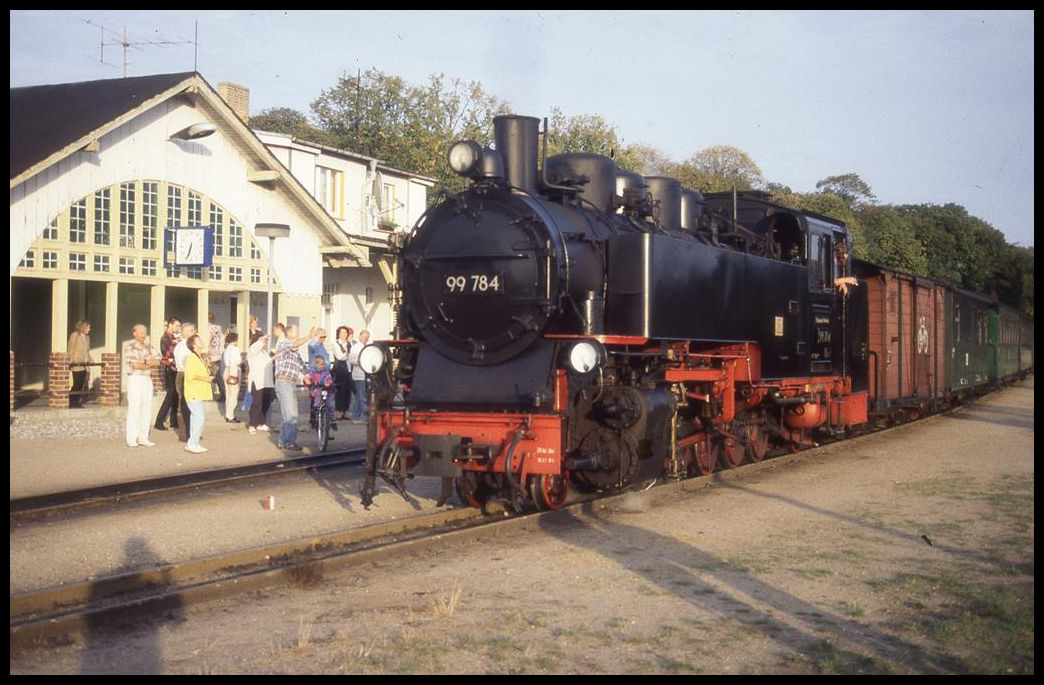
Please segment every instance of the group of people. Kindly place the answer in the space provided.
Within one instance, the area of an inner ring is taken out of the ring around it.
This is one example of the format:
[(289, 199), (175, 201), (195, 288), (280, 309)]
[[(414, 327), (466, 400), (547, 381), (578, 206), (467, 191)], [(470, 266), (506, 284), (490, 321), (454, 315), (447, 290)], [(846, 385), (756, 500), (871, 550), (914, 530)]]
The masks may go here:
[(366, 392), (366, 377), (358, 363), (358, 355), (369, 340), (369, 331), (360, 331), (358, 340), (354, 340), (354, 332), (352, 328), (343, 325), (336, 328), (336, 338), (331, 348), (327, 346), (327, 332), (318, 328), (314, 338), (309, 341), (308, 354), (312, 367), (310, 371), (313, 375), (313, 385), (318, 382), (333, 388), (334, 392), (329, 398), (331, 415), (339, 419), (348, 419), (356, 423), (361, 422), (368, 409), (368, 400)]
[[(201, 453), (208, 451), (200, 445), (205, 415), (205, 401), (212, 399), (211, 385), (214, 379), (210, 372), (206, 347), (192, 323), (183, 325), (173, 316), (161, 341), (161, 353), (156, 352), (148, 339), (147, 327), (143, 324), (136, 324), (132, 330), (132, 339), (124, 344), (122, 351), (128, 409), (125, 438), (129, 447), (152, 447), (156, 444), (149, 440), (150, 427), (165, 430), (158, 415), (155, 424), (150, 420), (153, 390), (152, 369), (160, 365), (164, 368), (168, 394), (161, 409), (161, 416), (165, 407), (177, 405), (180, 398), (186, 452)], [(172, 415), (172, 427), (178, 427), (176, 411)], [(172, 404), (170, 388), (177, 388)]]
[[(200, 443), (205, 417), (205, 402), (215, 400), (215, 392), (224, 402), (225, 422), (240, 423), (235, 413), (243, 385), (243, 408), (249, 412), (248, 433), (268, 431), (267, 416), (273, 400), (278, 400), (283, 420), (277, 444), (282, 450), (301, 451), (297, 441), (298, 402), (296, 392), (299, 384), (309, 385), (313, 409), (318, 408), (323, 387), (328, 388), (328, 406), (335, 431), (337, 418), (360, 424), (368, 411), (364, 372), (358, 366), (358, 355), (370, 336), (365, 330), (353, 341), (353, 330), (345, 325), (337, 328), (337, 340), (328, 349), (325, 331), (314, 326), (303, 336), (296, 325), (275, 324), (269, 335), (259, 329), (257, 318), (251, 315), (245, 361), (235, 330), (223, 334), (211, 316), (208, 324), (209, 342), (205, 344), (193, 323), (184, 323), (174, 315), (167, 320), (157, 353), (149, 344), (145, 325), (135, 325), (132, 338), (123, 349), (128, 402), (127, 443), (129, 447), (152, 446), (148, 430), (176, 430), (187, 451), (198, 454), (208, 451)], [(166, 394), (153, 422), (148, 420), (151, 407), (151, 368), (161, 366)], [(299, 348), (307, 343), (308, 365), (300, 356)]]
[[(310, 386), (311, 407), (316, 410), (321, 402), (321, 388), (327, 388), (327, 406), (331, 416), (331, 429), (337, 430), (336, 421), (347, 419), (359, 424), (368, 410), (365, 388), (365, 375), (358, 366), (358, 354), (369, 339), (368, 331), (361, 331), (358, 340), (353, 340), (353, 330), (346, 326), (339, 327), (332, 349), (327, 346), (327, 334), (324, 329), (313, 327), (303, 336), (296, 325), (276, 324), (269, 336), (256, 328), (257, 320), (251, 317), (250, 348), (247, 354), (250, 414), (248, 432), (269, 431), (264, 419), (274, 398), (278, 400), (283, 421), (277, 443), (280, 448), (298, 452), (301, 448), (297, 443), (297, 425), (298, 411), (296, 388), (301, 383)], [(306, 343), (309, 363), (304, 363), (298, 349)], [(270, 336), (276, 341), (273, 354), (268, 353)]]

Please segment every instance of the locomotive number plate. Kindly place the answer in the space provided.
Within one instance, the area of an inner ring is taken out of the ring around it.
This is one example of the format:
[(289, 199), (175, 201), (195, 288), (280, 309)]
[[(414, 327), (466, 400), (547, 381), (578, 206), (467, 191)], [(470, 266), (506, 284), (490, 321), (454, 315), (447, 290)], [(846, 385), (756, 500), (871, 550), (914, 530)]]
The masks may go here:
[(452, 274), (446, 276), (444, 282), (444, 292), (451, 294), (492, 294), (504, 292), (504, 278), (502, 274)]

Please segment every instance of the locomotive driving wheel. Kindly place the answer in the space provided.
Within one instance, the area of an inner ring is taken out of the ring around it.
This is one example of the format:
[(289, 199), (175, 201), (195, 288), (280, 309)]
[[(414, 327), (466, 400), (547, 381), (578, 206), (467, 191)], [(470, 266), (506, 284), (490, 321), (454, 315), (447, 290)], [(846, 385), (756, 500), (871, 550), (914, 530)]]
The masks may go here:
[(764, 430), (760, 424), (753, 423), (746, 426), (743, 437), (747, 438), (746, 453), (751, 462), (758, 462), (762, 460), (767, 453), (768, 445), (768, 433)]
[(745, 457), (745, 448), (741, 445), (731, 436), (724, 436), (721, 440), (720, 446), (721, 462), (726, 468), (733, 468), (742, 464)]
[(713, 437), (708, 437), (696, 443), (693, 447), (697, 469), (701, 475), (708, 475), (713, 472), (717, 464), (719, 451), (717, 442)]
[(568, 494), (568, 475), (540, 474), (528, 476), (528, 487), (530, 495), (538, 510), (544, 511), (560, 509), (566, 502)]

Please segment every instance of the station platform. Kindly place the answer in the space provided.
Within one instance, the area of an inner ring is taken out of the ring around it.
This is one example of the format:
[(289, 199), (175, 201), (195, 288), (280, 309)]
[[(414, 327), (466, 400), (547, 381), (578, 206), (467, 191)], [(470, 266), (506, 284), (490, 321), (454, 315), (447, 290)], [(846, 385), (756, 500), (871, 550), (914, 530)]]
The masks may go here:
[[(83, 408), (55, 410), (27, 405), (11, 413), (10, 436), (10, 497), (15, 498), (46, 494), (148, 478), (278, 460), (317, 452), (316, 434), (308, 425), (308, 396), (302, 389), (299, 395), (298, 443), (304, 449), (300, 452), (288, 452), (277, 446), (281, 418), (278, 402), (273, 401), (267, 418), (272, 430), (250, 434), (247, 429), (247, 413), (238, 405), (235, 416), (243, 423), (226, 423), (224, 415), (224, 404), (221, 400), (206, 402), (206, 416), (201, 443), (208, 451), (201, 454), (188, 453), (175, 430), (151, 430), (149, 440), (155, 443), (154, 447), (128, 447), (125, 440), (126, 407), (105, 407), (89, 404)], [(338, 430), (331, 433), (327, 451), (365, 447), (366, 425), (337, 420)], [(157, 392), (153, 397), (152, 418), (156, 414), (164, 396)]]
[[(368, 508), (361, 505), (362, 479), (345, 468), (328, 471), (301, 472), (285, 479), (264, 479), (229, 488), (206, 488), (158, 502), (147, 499), (99, 509), (88, 514), (12, 522), (10, 537), (10, 594), (125, 573), (321, 535), (331, 532), (416, 516), (434, 508), (441, 487), (437, 478), (412, 480), (409, 501), (378, 482), (377, 500)], [(125, 440), (126, 406), (109, 408), (88, 404), (86, 408), (55, 410), (26, 406), (13, 412), (10, 428), (10, 497), (19, 498), (149, 478), (297, 458), (317, 451), (315, 432), (308, 427), (308, 397), (303, 389), (299, 393), (298, 443), (304, 450), (289, 452), (276, 446), (282, 419), (277, 402), (272, 404), (267, 418), (271, 431), (249, 434), (245, 423), (225, 423), (222, 401), (208, 402), (201, 443), (208, 451), (202, 454), (187, 453), (175, 430), (150, 431), (153, 447), (128, 447)], [(364, 448), (366, 425), (340, 420), (326, 451)], [(153, 418), (163, 398), (157, 393), (153, 398)], [(235, 414), (241, 421), (247, 418), (240, 406)], [(273, 497), (274, 509), (264, 506)]]

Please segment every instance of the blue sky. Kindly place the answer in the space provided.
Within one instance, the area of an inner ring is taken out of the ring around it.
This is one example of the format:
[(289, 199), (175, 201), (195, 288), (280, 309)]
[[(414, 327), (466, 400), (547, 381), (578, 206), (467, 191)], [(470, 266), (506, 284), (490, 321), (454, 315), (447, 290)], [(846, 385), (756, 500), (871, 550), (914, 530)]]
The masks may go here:
[[(1034, 167), (1034, 14), (1030, 11), (789, 12), (703, 11), (516, 11), (70, 11), (10, 11), (10, 78), (12, 87), (121, 77), (124, 51), (117, 44), (127, 28), (128, 76), (198, 70), (212, 85), (229, 80), (249, 87), (252, 113), (283, 105), (308, 113), (310, 103), (342, 75), (372, 68), (421, 84), (432, 73), (478, 82), (517, 113), (545, 117), (557, 106), (567, 115), (600, 115), (613, 125), (625, 143), (648, 143), (679, 162), (708, 145), (729, 144), (745, 150), (760, 166), (765, 178), (803, 192), (813, 191), (818, 180), (841, 173), (859, 173), (883, 203), (959, 203), (1021, 245), (1033, 245)], [(192, 45), (198, 21), (198, 48)]]

